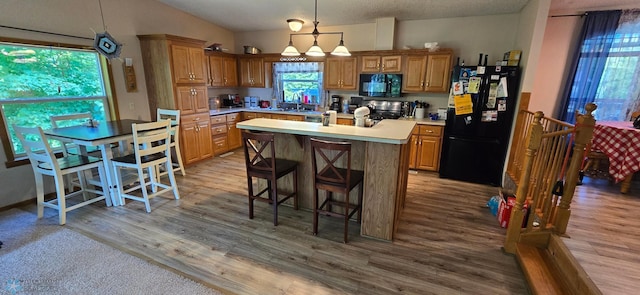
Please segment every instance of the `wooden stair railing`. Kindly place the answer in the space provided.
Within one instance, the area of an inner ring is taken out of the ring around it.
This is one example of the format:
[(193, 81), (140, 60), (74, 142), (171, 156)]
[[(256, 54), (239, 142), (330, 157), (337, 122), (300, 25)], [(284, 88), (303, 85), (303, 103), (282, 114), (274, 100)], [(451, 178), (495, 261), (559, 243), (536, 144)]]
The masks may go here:
[[(571, 212), (570, 206), (578, 180), (585, 149), (592, 137), (595, 123), (592, 113), (596, 108), (595, 104), (588, 104), (585, 108), (587, 113), (578, 117), (575, 125), (544, 117), (542, 112), (531, 113), (525, 110), (520, 111), (520, 128), (527, 128), (526, 136), (521, 136), (522, 131), (514, 136), (519, 142), (514, 142), (516, 151), (511, 154), (511, 177), (517, 179), (516, 200), (511, 215), (504, 244), (504, 252), (516, 254), (533, 292), (537, 294), (577, 294), (567, 290), (586, 290), (584, 294), (600, 294), (597, 288), (568, 251), (560, 251), (564, 245), (558, 235), (565, 233)], [(548, 285), (546, 289), (530, 281), (542, 280), (538, 283)], [(577, 280), (568, 277), (569, 273), (581, 275)], [(528, 204), (528, 214), (522, 209)]]

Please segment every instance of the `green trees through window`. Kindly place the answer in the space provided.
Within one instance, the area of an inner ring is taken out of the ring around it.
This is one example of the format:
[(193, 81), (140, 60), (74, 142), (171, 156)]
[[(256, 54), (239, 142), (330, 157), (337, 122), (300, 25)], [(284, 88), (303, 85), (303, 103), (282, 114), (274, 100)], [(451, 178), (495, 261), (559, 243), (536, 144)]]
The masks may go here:
[(87, 112), (91, 112), (94, 118), (101, 121), (108, 118), (108, 104), (102, 72), (100, 58), (95, 51), (48, 46), (40, 46), (0, 42), (0, 105), (7, 133), (12, 144), (14, 157), (23, 155), (24, 151), (13, 131), (13, 125), (24, 126), (39, 126), (45, 129), (51, 128), (49, 117), (53, 115)]

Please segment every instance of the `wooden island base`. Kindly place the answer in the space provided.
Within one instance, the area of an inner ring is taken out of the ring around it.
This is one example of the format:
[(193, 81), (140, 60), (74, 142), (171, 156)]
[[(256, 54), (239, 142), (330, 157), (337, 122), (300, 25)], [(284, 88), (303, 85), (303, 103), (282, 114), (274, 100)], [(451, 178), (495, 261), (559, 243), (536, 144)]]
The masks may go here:
[[(352, 143), (352, 169), (364, 170), (363, 203), (361, 226), (361, 235), (382, 240), (392, 241), (398, 219), (404, 204), (408, 174), (409, 154), (409, 146), (405, 142), (394, 143), (336, 138), (330, 134), (323, 136), (296, 134), (291, 134), (284, 130), (263, 130), (266, 128), (255, 128), (262, 122), (251, 122), (255, 120), (271, 120), (269, 119), (254, 119), (237, 124), (240, 129), (267, 131), (275, 132), (276, 157), (299, 161), (298, 178), (299, 206), (304, 209), (313, 209), (313, 175), (311, 157), (310, 137), (335, 141), (347, 141)], [(286, 176), (278, 182), (279, 190), (290, 192), (292, 188), (292, 176)], [(401, 132), (407, 129), (407, 142), (414, 124), (412, 124), (402, 124)], [(355, 203), (357, 196), (357, 188), (350, 193), (350, 199)], [(350, 126), (334, 127), (337, 128), (362, 128)], [(305, 122), (295, 122), (299, 124), (318, 124)], [(337, 163), (338, 166), (345, 167), (345, 163)]]

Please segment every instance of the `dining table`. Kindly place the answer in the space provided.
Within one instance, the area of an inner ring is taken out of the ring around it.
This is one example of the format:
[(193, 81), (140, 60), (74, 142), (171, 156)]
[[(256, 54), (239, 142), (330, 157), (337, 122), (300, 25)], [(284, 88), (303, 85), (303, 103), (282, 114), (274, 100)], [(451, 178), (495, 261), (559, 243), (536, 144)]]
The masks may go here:
[(634, 128), (632, 121), (603, 121), (597, 123), (594, 129), (592, 141), (592, 148), (603, 152), (609, 158), (609, 173), (616, 183), (621, 183), (621, 193), (628, 193), (634, 173), (640, 171), (640, 129)]
[(106, 182), (113, 205), (122, 205), (117, 190), (116, 175), (111, 161), (114, 157), (111, 145), (118, 142), (121, 154), (127, 151), (128, 143), (133, 140), (133, 134), (132, 123), (147, 123), (150, 121), (130, 119), (121, 119), (123, 120), (104, 121), (93, 125), (95, 126), (80, 125), (48, 129), (43, 131), (48, 138), (75, 144), (79, 146), (99, 148), (106, 172)]

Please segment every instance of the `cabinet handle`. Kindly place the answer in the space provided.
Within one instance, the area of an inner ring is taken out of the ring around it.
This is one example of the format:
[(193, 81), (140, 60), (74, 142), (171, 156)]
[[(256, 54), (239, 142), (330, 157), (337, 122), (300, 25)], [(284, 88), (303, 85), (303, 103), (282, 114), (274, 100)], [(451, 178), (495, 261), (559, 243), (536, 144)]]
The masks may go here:
[(433, 133), (433, 130), (426, 130), (427, 133)]
[(192, 120), (194, 121), (199, 121), (200, 119), (200, 117), (197, 117)]
[(429, 81), (426, 82), (426, 87), (429, 87)]

